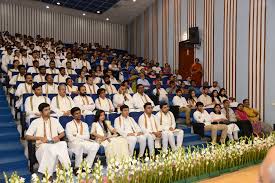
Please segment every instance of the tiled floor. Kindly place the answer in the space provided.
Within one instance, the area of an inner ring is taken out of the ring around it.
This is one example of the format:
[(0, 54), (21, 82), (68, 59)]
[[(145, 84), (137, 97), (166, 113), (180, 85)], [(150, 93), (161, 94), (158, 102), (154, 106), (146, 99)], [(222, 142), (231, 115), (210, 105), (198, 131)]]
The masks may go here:
[(257, 181), (258, 175), (259, 165), (255, 165), (257, 166), (254, 166), (237, 171), (232, 173), (221, 175), (221, 176), (210, 179), (207, 179), (200, 182), (201, 183), (256, 183)]

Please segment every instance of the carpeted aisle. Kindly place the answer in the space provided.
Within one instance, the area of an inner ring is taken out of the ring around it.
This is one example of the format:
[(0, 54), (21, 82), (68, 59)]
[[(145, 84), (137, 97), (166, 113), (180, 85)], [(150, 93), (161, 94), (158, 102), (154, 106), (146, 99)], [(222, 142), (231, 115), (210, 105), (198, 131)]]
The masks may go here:
[(1, 85), (0, 88), (0, 183), (4, 182), (4, 179), (3, 172), (5, 172), (9, 174), (15, 171), (21, 176), (25, 178), (26, 178), (25, 182), (30, 182), (30, 177), (31, 175), (28, 168), (28, 163), (27, 159), (24, 154), (24, 148), (21, 143), (20, 140), (20, 136), (15, 122), (8, 103), (6, 99), (5, 93)]

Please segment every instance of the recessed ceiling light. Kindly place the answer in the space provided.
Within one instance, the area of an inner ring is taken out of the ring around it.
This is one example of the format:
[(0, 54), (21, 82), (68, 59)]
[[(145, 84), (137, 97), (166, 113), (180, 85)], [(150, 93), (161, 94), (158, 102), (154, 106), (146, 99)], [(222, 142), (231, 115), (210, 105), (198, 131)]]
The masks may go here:
[(109, 21), (109, 18), (106, 18), (107, 21)]
[(57, 1), (57, 5), (60, 5), (62, 3), (58, 2)]
[(81, 15), (85, 16), (87, 14), (84, 13)]
[(102, 12), (98, 11), (96, 12), (99, 14)]
[(133, 0), (133, 2), (136, 2), (136, 0)]
[(51, 7), (47, 6), (45, 7), (48, 9)]

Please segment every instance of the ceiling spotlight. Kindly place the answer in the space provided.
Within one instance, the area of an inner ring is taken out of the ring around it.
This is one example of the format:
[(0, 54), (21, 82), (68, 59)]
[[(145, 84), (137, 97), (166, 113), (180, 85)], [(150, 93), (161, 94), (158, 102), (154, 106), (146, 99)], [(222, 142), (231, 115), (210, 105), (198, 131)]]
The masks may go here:
[(97, 10), (97, 14), (100, 14), (102, 12), (98, 11)]
[(109, 21), (109, 18), (106, 18), (107, 21)]
[(45, 7), (48, 9), (51, 7), (47, 6)]
[(81, 15), (85, 16), (87, 14), (84, 13)]
[(59, 5), (62, 3), (58, 2), (55, 4)]
[(136, 0), (133, 0), (133, 2), (136, 2)]

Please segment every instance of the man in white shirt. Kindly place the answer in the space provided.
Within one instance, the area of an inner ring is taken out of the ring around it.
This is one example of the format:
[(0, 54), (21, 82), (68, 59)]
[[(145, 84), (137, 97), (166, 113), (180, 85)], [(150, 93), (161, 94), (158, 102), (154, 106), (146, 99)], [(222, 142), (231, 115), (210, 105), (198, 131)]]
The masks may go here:
[(75, 155), (75, 168), (74, 172), (76, 172), (80, 166), (83, 160), (83, 153), (87, 154), (87, 156), (85, 160), (90, 168), (92, 168), (93, 163), (98, 150), (100, 146), (97, 142), (93, 141), (90, 140), (90, 136), (89, 129), (87, 123), (81, 121), (81, 109), (77, 107), (75, 107), (71, 109), (71, 115), (72, 115), (74, 119), (70, 122), (66, 124), (66, 135), (68, 139), (68, 145), (70, 149)]
[(110, 70), (108, 70), (106, 74), (109, 76), (110, 83), (113, 84), (119, 84), (119, 83), (115, 77), (113, 76), (113, 72)]
[(203, 103), (205, 107), (213, 107), (213, 104), (212, 99), (208, 94), (209, 90), (207, 86), (204, 86), (202, 92), (202, 93), (198, 99), (199, 101)]
[(53, 82), (53, 78), (51, 74), (46, 74), (45, 79), (47, 83), (42, 86), (42, 88), (43, 94), (47, 94), (45, 95), (52, 94), (57, 94), (58, 92), (58, 85), (54, 84)]
[(159, 110), (159, 106), (155, 106), (153, 102), (149, 97), (148, 95), (144, 93), (144, 86), (142, 84), (138, 84), (140, 85), (137, 85), (137, 94), (136, 92), (133, 96), (133, 101), (134, 107), (136, 110), (143, 111), (144, 109), (144, 107), (143, 107), (145, 103), (149, 102), (153, 106), (155, 111), (158, 111)]
[(49, 57), (50, 58), (46, 60), (45, 65), (46, 67), (50, 67), (50, 62), (54, 62), (56, 66), (60, 65), (60, 63), (59, 59), (56, 59), (55, 57), (55, 53), (54, 52), (50, 52)]
[(85, 66), (88, 70), (91, 70), (91, 67), (89, 62), (85, 59), (86, 55), (81, 54), (79, 57), (79, 58), (76, 65), (76, 69), (83, 69), (81, 68)]
[(153, 113), (152, 115), (153, 109), (153, 107), (151, 103), (149, 102), (144, 104), (144, 114), (142, 114), (139, 118), (138, 123), (147, 139), (148, 143), (150, 157), (154, 155), (154, 148), (155, 140), (157, 140), (156, 145), (156, 146), (160, 146), (159, 142), (162, 137), (162, 135), (158, 120), (158, 119)]
[(211, 131), (211, 133), (212, 143), (215, 144), (217, 139), (217, 132), (218, 130), (222, 130), (222, 132), (220, 140), (221, 143), (225, 143), (225, 142), (227, 135), (227, 125), (223, 124), (212, 124), (212, 119), (211, 117), (205, 109), (204, 111), (204, 106), (202, 102), (197, 102), (196, 106), (197, 108), (193, 115), (194, 118), (197, 123), (201, 123), (204, 124), (204, 131)]
[(2, 70), (6, 72), (7, 74), (8, 72), (8, 64), (12, 64), (13, 62), (14, 57), (13, 56), (13, 52), (12, 48), (7, 48), (6, 51), (7, 49), (7, 54), (5, 55), (3, 55), (2, 60), (2, 64), (1, 66)]
[(35, 76), (33, 80), (35, 80), (33, 81), (39, 83), (42, 82), (46, 82), (45, 78), (46, 74), (46, 67), (44, 66), (40, 66), (39, 69), (39, 74)]
[(69, 62), (71, 63), (71, 68), (74, 69), (76, 68), (76, 62), (72, 59), (72, 55), (69, 51), (66, 56), (66, 60), (65, 58), (61, 63), (60, 67), (66, 67), (68, 61)]
[(95, 101), (95, 103), (96, 109), (105, 111), (106, 112), (114, 112), (115, 110), (115, 109), (110, 99), (106, 98), (106, 92), (104, 88), (101, 88), (97, 90), (98, 97)]
[(37, 118), (41, 116), (41, 114), (38, 110), (38, 106), (42, 103), (46, 103), (50, 104), (50, 101), (48, 97), (42, 96), (42, 86), (39, 84), (35, 83), (32, 87), (33, 92), (34, 94), (33, 96), (29, 96), (26, 100), (24, 106), (25, 106), (26, 118), (27, 123), (30, 124), (30, 119), (33, 118)]
[(211, 93), (215, 90), (219, 92), (220, 90), (220, 88), (217, 81), (214, 81), (212, 86), (209, 90), (209, 93)]
[(26, 74), (25, 77), (25, 83), (20, 83), (16, 89), (15, 96), (19, 97), (19, 98), (16, 102), (15, 108), (16, 107), (18, 110), (19, 108), (23, 103), (23, 94), (32, 93), (32, 91), (33, 79), (31, 74)]
[(54, 61), (50, 61), (49, 64), (49, 68), (46, 69), (46, 73), (51, 74), (59, 74), (59, 71), (56, 67), (56, 65)]
[(53, 98), (51, 104), (52, 111), (59, 117), (60, 116), (70, 116), (70, 111), (74, 106), (75, 108), (75, 104), (71, 98), (72, 97), (66, 96), (66, 86), (63, 84), (62, 84), (58, 86), (58, 95)]
[(74, 96), (73, 102), (74, 100), (75, 105), (81, 109), (81, 113), (84, 115), (89, 115), (93, 114), (93, 112), (95, 108), (95, 104), (92, 98), (91, 97), (86, 95), (86, 87), (82, 85), (83, 86), (79, 86), (78, 89), (79, 95), (75, 97)]
[(182, 91), (181, 89), (177, 89), (176, 92), (176, 96), (174, 96), (172, 102), (174, 106), (179, 106), (179, 110), (180, 112), (184, 112), (186, 116), (186, 122), (187, 126), (190, 126), (191, 125), (191, 121), (190, 117), (191, 109), (190, 110), (189, 105), (186, 100), (185, 97), (182, 96)]
[[(160, 109), (161, 109), (156, 115), (159, 119), (161, 130), (162, 128), (162, 132), (163, 142), (162, 140), (163, 150), (165, 152), (167, 152), (168, 145), (168, 141), (169, 143), (173, 151), (174, 151), (182, 147), (183, 137), (184, 133), (183, 130), (179, 129), (176, 129), (176, 125), (175, 120), (173, 113), (169, 111), (169, 107), (167, 103), (163, 103), (160, 105)], [(174, 137), (178, 138), (177, 139), (177, 147), (175, 144), (175, 139)]]
[(59, 68), (59, 74), (54, 77), (54, 82), (57, 83), (66, 83), (66, 79), (70, 76), (66, 75), (66, 71), (64, 67), (60, 67), (62, 68)]
[(90, 75), (93, 79), (93, 84), (98, 84), (102, 82), (102, 79), (101, 78), (96, 76), (95, 73), (95, 71), (94, 70), (90, 70), (89, 73), (89, 77)]
[(94, 82), (93, 84), (93, 77), (89, 75), (87, 76), (86, 77), (86, 83), (83, 85), (87, 88), (86, 89), (87, 94), (97, 94), (97, 92), (99, 88)]
[(134, 149), (137, 142), (139, 143), (139, 153), (138, 157), (142, 157), (144, 154), (144, 153), (146, 146), (146, 137), (142, 132), (141, 128), (139, 126), (134, 120), (132, 117), (129, 117), (129, 108), (127, 105), (124, 105), (120, 106), (121, 115), (117, 118), (115, 119), (114, 126), (118, 133), (122, 136), (127, 139), (129, 147), (129, 153), (132, 157), (134, 153)]
[(12, 76), (11, 81), (10, 79), (9, 84), (13, 86), (16, 85), (17, 80), (18, 81), (25, 81), (25, 78), (26, 70), (24, 65), (19, 65), (18, 67), (19, 73), (16, 75)]
[(145, 78), (145, 74), (144, 73), (140, 73), (140, 77), (137, 81), (137, 84), (142, 84), (143, 85), (145, 90), (149, 90), (151, 85), (147, 79)]
[(130, 110), (130, 111), (134, 109), (132, 96), (130, 94), (126, 93), (127, 89), (125, 85), (121, 84), (120, 88), (119, 89), (118, 93), (113, 96), (113, 101), (114, 107), (118, 109), (119, 112), (119, 108), (123, 105), (127, 105)]
[(105, 75), (104, 78), (104, 84), (100, 87), (105, 89), (107, 94), (116, 94), (117, 93), (117, 89), (113, 86), (115, 85), (112, 85), (110, 81), (110, 77), (107, 75)]
[(71, 74), (75, 75), (76, 73), (74, 69), (72, 67), (72, 62), (67, 62), (66, 65), (66, 71), (67, 75), (73, 75)]
[(152, 67), (152, 71), (153, 70), (157, 73), (155, 74), (159, 74), (162, 69), (161, 68), (159, 65), (158, 61), (155, 65), (155, 66)]
[(159, 102), (162, 103), (160, 102), (164, 102), (168, 103), (168, 99), (167, 94), (168, 94), (164, 88), (161, 88), (161, 83), (159, 80), (156, 84), (156, 88), (154, 89), (152, 93), (153, 93), (153, 95), (157, 96)]
[(38, 60), (34, 60), (33, 62), (33, 66), (28, 68), (27, 73), (36, 74), (40, 73), (39, 72), (39, 64)]
[(65, 135), (64, 130), (60, 123), (59, 123), (57, 119), (50, 117), (51, 110), (49, 104), (43, 103), (39, 105), (38, 109), (41, 113), (41, 117), (33, 121), (28, 129), (26, 133), (25, 140), (36, 141), (36, 157), (38, 161), (39, 165), (38, 172), (39, 172), (45, 175), (47, 171), (49, 176), (52, 176), (53, 172), (55, 172), (56, 167), (59, 161), (64, 167), (68, 170), (71, 164), (68, 153), (67, 144), (65, 141), (60, 141)]

